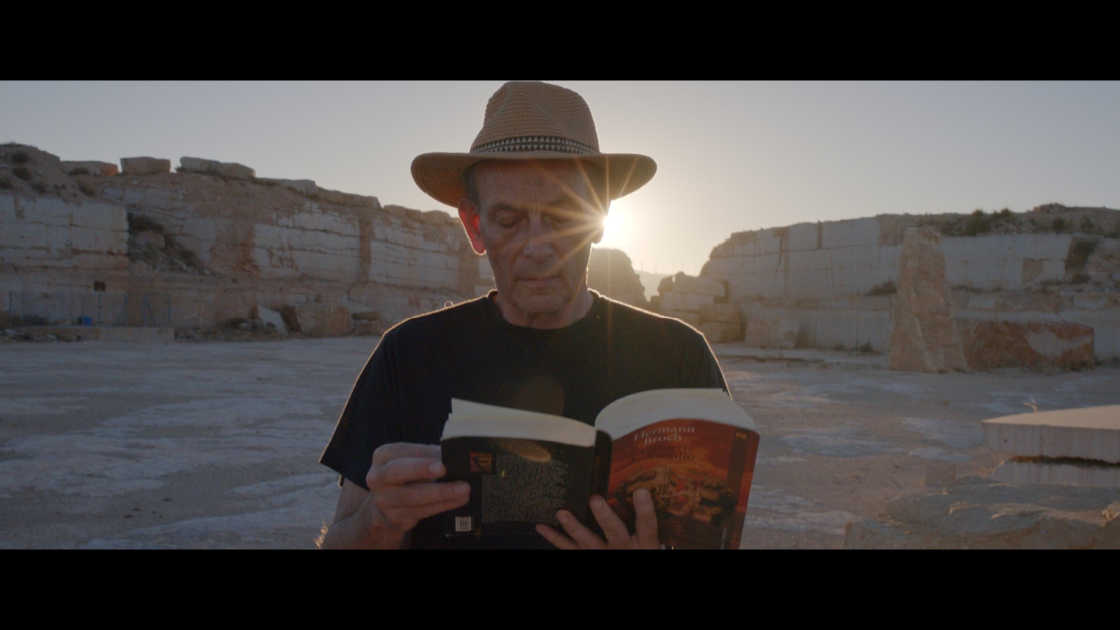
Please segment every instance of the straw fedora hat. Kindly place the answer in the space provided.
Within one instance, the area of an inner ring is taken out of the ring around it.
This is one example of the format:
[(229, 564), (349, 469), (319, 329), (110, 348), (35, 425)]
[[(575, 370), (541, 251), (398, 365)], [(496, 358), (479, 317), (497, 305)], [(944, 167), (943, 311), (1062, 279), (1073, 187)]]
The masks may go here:
[(478, 162), (493, 160), (579, 160), (597, 164), (606, 176), (609, 198), (616, 199), (634, 191), (649, 181), (656, 171), (656, 163), (647, 156), (635, 154), (606, 154), (600, 152), (595, 126), (589, 107), (581, 96), (572, 90), (540, 82), (508, 82), (499, 88), (487, 103), (482, 127), (467, 153), (426, 153), (416, 157), (410, 166), (413, 178), (422, 190), (442, 203), (457, 207), (465, 192), (463, 172)]

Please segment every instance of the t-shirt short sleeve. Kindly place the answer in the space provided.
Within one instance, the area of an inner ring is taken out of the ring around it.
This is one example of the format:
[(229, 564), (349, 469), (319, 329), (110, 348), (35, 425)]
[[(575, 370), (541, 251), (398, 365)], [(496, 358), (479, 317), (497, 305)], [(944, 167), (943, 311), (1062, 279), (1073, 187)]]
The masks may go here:
[(368, 490), (365, 479), (371, 464), (372, 453), (378, 447), (387, 443), (403, 441), (399, 404), (400, 399), (394, 360), (397, 348), (396, 336), (390, 331), (383, 336), (367, 361), (356, 381), (331, 438), (321, 455), (320, 462), (340, 474), (344, 478)]

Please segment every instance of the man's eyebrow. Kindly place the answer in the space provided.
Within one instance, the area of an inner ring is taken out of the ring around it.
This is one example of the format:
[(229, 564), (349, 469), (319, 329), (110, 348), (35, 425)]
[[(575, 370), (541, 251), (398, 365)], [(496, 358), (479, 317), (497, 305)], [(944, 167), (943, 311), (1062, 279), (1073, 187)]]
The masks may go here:
[(498, 202), (492, 203), (488, 209), (491, 212), (500, 212), (504, 211), (513, 212), (525, 212), (526, 208), (517, 207), (510, 203), (498, 201)]
[[(583, 202), (568, 195), (563, 195), (543, 205), (543, 209), (548, 209), (553, 208), (565, 210), (583, 208)], [(516, 212), (527, 212), (530, 208), (527, 206), (517, 206), (510, 202), (502, 201), (497, 201), (490, 205), (489, 210), (492, 212), (509, 211)]]

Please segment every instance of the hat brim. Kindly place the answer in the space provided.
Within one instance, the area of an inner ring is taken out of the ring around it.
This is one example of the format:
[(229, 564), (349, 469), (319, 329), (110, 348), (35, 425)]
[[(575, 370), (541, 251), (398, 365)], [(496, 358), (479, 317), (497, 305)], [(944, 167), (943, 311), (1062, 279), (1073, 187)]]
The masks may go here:
[(426, 153), (418, 156), (412, 161), (411, 170), (414, 180), (423, 191), (438, 201), (456, 208), (465, 194), (465, 187), (462, 175), (470, 166), (485, 161), (580, 161), (596, 164), (607, 174), (609, 199), (614, 200), (634, 191), (651, 180), (656, 171), (656, 162), (647, 156), (636, 154), (590, 154), (578, 155), (550, 152), (510, 152), (506, 153)]

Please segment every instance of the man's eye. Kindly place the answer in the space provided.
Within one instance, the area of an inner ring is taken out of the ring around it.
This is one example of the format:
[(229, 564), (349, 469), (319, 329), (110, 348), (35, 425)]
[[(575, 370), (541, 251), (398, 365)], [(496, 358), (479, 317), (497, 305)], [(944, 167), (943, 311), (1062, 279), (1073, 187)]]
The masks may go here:
[(519, 222), (521, 217), (518, 215), (500, 215), (496, 221), (499, 226), (503, 228), (510, 228), (514, 226)]
[(577, 222), (577, 217), (571, 213), (558, 213), (548, 215), (550, 223), (555, 226), (567, 226)]

